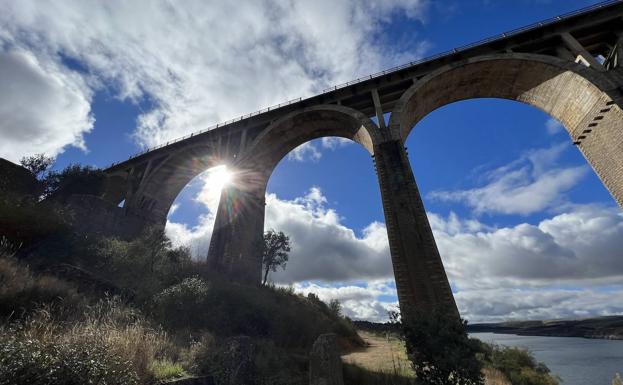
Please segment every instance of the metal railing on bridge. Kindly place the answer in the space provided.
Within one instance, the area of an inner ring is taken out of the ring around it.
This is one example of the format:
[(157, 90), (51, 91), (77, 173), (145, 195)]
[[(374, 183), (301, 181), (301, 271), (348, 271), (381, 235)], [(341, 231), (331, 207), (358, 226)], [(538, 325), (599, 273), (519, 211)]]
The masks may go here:
[[(554, 17), (493, 36), (440, 53), (397, 66), (343, 83), (323, 90), (322, 93), (311, 96), (305, 99), (311, 98), (328, 93), (392, 73), (411, 67), (433, 61), (448, 56), (465, 51), (469, 49), (517, 35), (524, 32), (532, 30), (558, 22), (580, 14), (595, 10), (619, 3), (623, 3), (623, 0), (608, 0), (576, 10)], [(180, 141), (199, 135), (208, 131), (240, 121), (289, 105), (303, 101), (304, 97), (299, 97), (282, 103), (265, 108), (222, 122), (216, 124), (209, 127), (144, 150), (131, 156), (126, 160), (111, 164), (109, 168), (147, 153)]]

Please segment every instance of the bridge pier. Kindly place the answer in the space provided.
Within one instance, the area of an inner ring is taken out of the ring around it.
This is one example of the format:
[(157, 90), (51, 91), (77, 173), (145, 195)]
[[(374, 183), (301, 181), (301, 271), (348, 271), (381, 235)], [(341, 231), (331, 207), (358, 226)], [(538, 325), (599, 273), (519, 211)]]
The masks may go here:
[(240, 181), (223, 188), (220, 199), (211, 240), (207, 257), (207, 263), (210, 268), (223, 274), (233, 281), (253, 285), (259, 285), (261, 281), (262, 263), (261, 257), (262, 253), (261, 248), (263, 240), (265, 209), (265, 183), (252, 183), (249, 187), (249, 181)]
[(445, 307), (449, 314), (458, 317), (459, 315), (433, 234), (404, 147), (399, 139), (374, 145), (375, 161), (382, 199), (399, 302), (403, 319), (408, 318), (416, 310), (429, 311), (440, 306)]

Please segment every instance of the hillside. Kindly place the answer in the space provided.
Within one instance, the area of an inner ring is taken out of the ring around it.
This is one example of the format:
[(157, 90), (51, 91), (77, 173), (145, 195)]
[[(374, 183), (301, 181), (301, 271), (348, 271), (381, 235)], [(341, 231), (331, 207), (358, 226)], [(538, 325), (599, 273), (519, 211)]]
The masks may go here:
[(588, 338), (614, 339), (618, 340), (623, 339), (623, 316), (604, 316), (606, 317), (591, 318), (575, 320), (557, 320), (535, 321), (519, 321), (496, 323), (486, 323), (472, 324), (468, 325), (468, 332), (487, 332), (535, 336), (581, 337)]

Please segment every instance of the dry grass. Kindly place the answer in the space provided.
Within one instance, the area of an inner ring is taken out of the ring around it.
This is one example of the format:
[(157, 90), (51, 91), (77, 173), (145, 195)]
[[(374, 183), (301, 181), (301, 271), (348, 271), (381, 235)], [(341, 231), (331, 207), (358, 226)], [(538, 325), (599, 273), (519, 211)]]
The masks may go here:
[(49, 304), (62, 305), (66, 307), (79, 307), (84, 300), (71, 285), (54, 277), (44, 275), (40, 276), (34, 275), (28, 267), (21, 265), (11, 257), (6, 255), (0, 255), (0, 316), (16, 318), (27, 314), (44, 303)]
[(512, 385), (507, 379), (505, 375), (500, 371), (496, 369), (490, 368), (483, 368), (483, 372), (485, 376), (485, 385)]
[[(380, 373), (392, 374), (410, 378), (414, 378), (415, 374), (411, 367), (411, 363), (408, 359), (404, 342), (390, 334), (384, 335), (359, 330), (358, 333), (368, 345), (366, 348), (354, 351), (342, 356), (343, 363), (352, 364), (370, 371)], [(498, 370), (491, 368), (486, 368), (482, 370), (485, 377), (485, 385), (511, 385), (504, 374)]]
[(81, 320), (77, 322), (67, 322), (56, 318), (59, 313), (43, 309), (37, 310), (32, 316), (21, 322), (16, 329), (14, 324), (10, 331), (7, 326), (0, 328), (0, 333), (13, 333), (17, 330), (21, 339), (37, 341), (44, 345), (78, 347), (87, 345), (101, 347), (124, 362), (129, 362), (139, 379), (140, 383), (147, 383), (152, 381), (154, 377), (152, 363), (159, 358), (165, 358), (171, 345), (165, 333), (149, 326), (146, 322), (138, 313), (121, 305), (118, 300), (112, 299), (101, 300), (97, 305), (87, 307)]
[(384, 335), (363, 331), (358, 332), (367, 345), (367, 347), (363, 349), (351, 352), (341, 357), (344, 363), (356, 365), (363, 368), (374, 372), (389, 373), (412, 378), (416, 375), (411, 368), (411, 364), (407, 357), (405, 345), (403, 341), (389, 334)]

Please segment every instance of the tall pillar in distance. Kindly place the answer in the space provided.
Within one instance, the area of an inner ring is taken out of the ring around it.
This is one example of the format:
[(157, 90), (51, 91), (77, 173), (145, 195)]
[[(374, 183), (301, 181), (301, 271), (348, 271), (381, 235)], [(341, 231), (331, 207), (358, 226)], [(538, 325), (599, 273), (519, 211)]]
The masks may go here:
[(459, 315), (434, 237), (404, 148), (400, 140), (392, 140), (374, 146), (374, 156), (381, 193), (400, 308), (403, 319), (407, 319), (416, 311), (428, 311), (441, 307), (447, 309), (448, 314), (458, 319)]
[(261, 281), (262, 263), (262, 247), (264, 227), (265, 209), (265, 192), (266, 184), (241, 180), (227, 186), (222, 190), (207, 258), (207, 263), (210, 268), (221, 273), (233, 281), (250, 285), (259, 285)]

